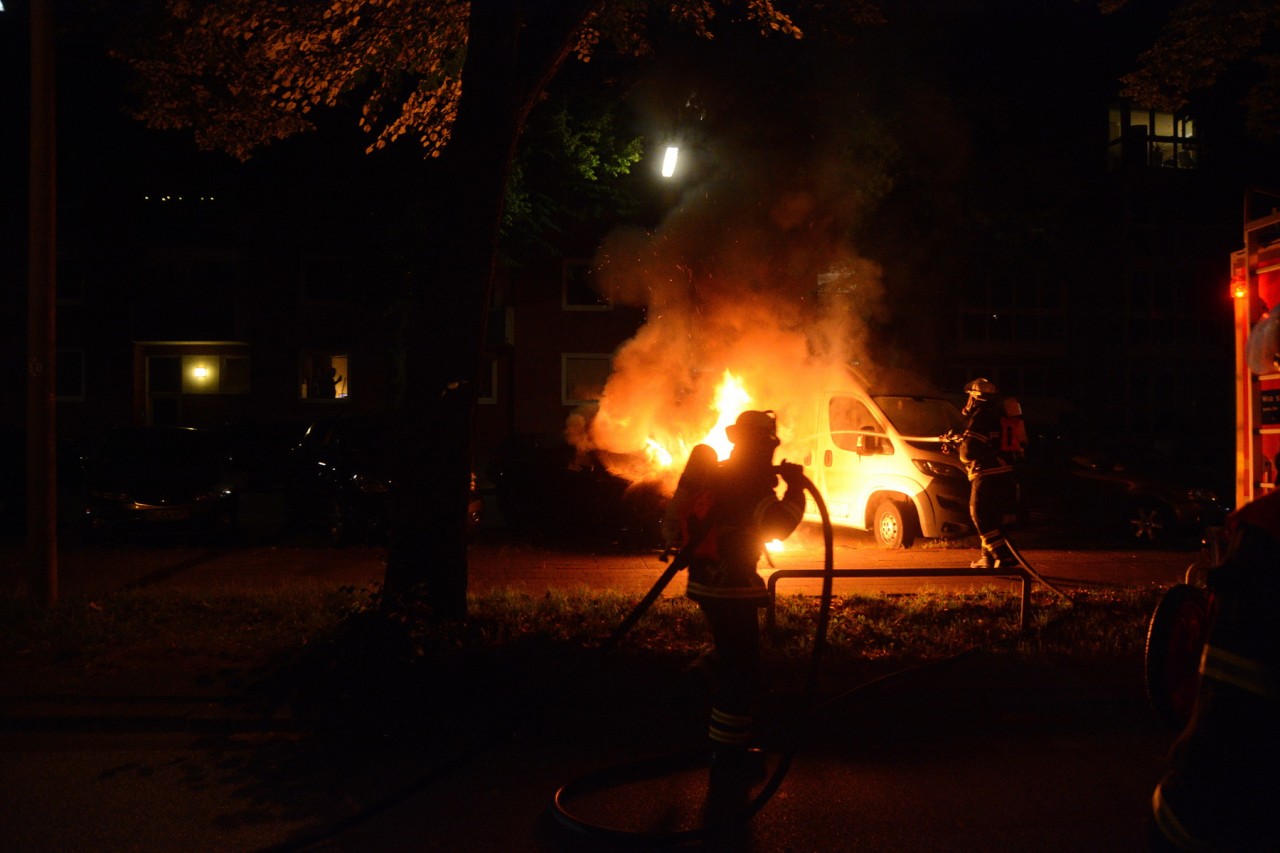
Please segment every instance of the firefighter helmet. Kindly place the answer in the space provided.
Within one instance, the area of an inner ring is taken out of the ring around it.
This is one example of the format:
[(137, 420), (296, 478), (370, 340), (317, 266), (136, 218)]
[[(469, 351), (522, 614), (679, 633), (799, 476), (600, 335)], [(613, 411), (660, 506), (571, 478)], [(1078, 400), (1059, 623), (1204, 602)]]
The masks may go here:
[(749, 410), (741, 413), (733, 424), (726, 428), (726, 434), (730, 442), (736, 445), (753, 439), (769, 442), (776, 446), (779, 442), (776, 430), (776, 417), (773, 411), (759, 411)]
[(988, 379), (979, 377), (966, 384), (964, 391), (970, 396), (985, 400), (997, 393), (997, 388), (995, 384)]

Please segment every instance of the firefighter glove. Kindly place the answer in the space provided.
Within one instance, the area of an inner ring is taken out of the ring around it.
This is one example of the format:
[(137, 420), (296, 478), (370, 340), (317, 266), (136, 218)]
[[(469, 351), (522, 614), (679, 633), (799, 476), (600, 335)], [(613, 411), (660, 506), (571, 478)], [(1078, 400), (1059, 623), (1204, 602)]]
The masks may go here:
[(790, 487), (802, 487), (804, 482), (803, 467), (799, 464), (782, 461), (778, 467), (778, 472), (783, 481)]

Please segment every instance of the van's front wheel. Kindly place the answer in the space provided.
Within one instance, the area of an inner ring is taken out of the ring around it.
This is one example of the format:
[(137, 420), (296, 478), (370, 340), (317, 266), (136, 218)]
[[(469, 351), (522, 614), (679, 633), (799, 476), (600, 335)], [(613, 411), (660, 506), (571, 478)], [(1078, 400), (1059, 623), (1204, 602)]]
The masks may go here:
[(901, 549), (910, 547), (916, 537), (914, 511), (902, 501), (887, 498), (881, 500), (874, 509), (871, 527), (877, 546), (887, 549)]

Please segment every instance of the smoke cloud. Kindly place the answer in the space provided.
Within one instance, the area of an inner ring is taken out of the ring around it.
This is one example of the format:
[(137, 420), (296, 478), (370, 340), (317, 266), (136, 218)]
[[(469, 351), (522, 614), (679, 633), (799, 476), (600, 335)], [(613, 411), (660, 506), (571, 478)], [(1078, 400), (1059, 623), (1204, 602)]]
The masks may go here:
[[(751, 101), (758, 89), (727, 86), (701, 99), (724, 107), (733, 119), (699, 128), (700, 138), (690, 153), (695, 162), (680, 199), (657, 227), (623, 229), (608, 236), (595, 256), (595, 277), (603, 292), (616, 303), (645, 308), (647, 322), (615, 354), (613, 368), (598, 406), (572, 416), (565, 434), (581, 451), (596, 451), (616, 473), (633, 480), (654, 478), (654, 470), (634, 458), (652, 439), (675, 452), (705, 435), (716, 424), (715, 393), (727, 370), (741, 379), (751, 398), (749, 408), (778, 409), (780, 434), (788, 429), (783, 401), (818, 389), (833, 365), (858, 363), (864, 373), (873, 368), (868, 329), (884, 315), (881, 268), (860, 253), (854, 236), (885, 179), (889, 141), (870, 119), (845, 111), (839, 124), (825, 124), (833, 105), (815, 111), (813, 102), (790, 92), (787, 109)], [(685, 459), (673, 459), (676, 476)]]

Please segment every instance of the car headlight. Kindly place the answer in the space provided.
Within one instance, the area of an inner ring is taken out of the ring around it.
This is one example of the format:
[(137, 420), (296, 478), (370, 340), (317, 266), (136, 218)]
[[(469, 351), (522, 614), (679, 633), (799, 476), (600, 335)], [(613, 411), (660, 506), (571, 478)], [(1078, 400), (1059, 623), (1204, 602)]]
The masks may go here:
[(941, 478), (963, 478), (966, 474), (959, 468), (949, 464), (926, 459), (917, 458), (912, 460), (918, 469), (923, 473), (929, 476)]

